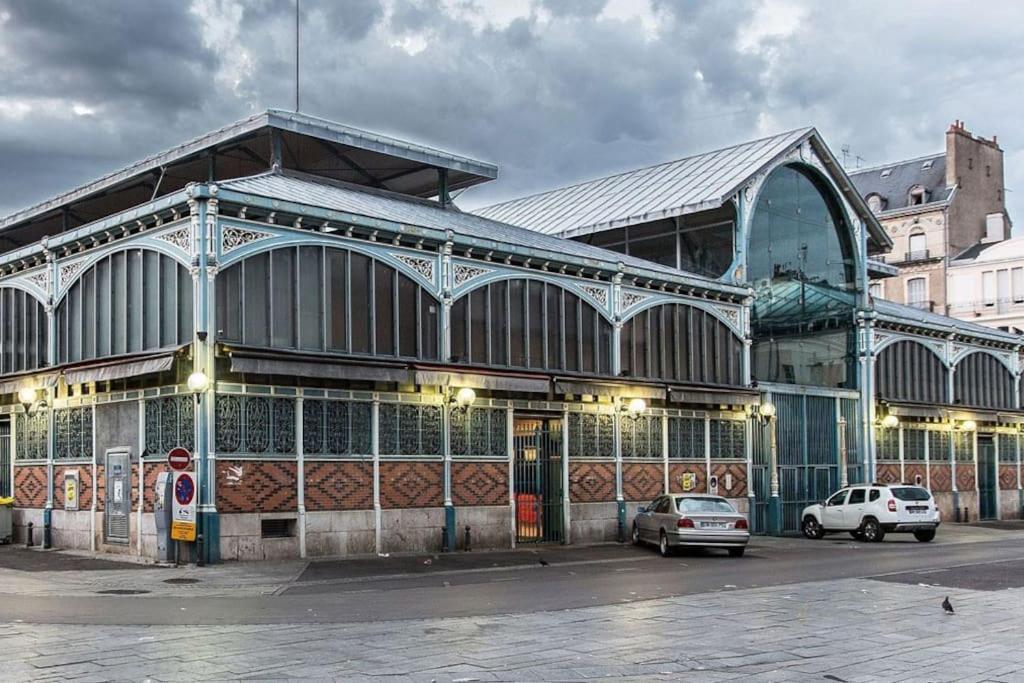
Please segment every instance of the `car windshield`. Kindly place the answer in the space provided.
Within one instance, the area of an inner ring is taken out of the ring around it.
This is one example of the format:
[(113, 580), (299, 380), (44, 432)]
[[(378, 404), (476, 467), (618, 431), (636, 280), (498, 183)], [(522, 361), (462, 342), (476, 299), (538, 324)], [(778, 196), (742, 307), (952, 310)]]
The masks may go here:
[(894, 487), (890, 489), (894, 497), (902, 501), (929, 501), (931, 497), (929, 492), (926, 489), (917, 487)]
[(726, 501), (718, 498), (694, 498), (680, 497), (676, 499), (677, 507), (681, 513), (734, 513), (735, 509)]

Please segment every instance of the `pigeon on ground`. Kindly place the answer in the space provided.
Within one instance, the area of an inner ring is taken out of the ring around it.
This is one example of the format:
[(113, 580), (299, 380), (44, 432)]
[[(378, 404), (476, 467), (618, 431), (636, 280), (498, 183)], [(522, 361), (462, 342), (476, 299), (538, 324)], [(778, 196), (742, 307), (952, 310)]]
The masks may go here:
[(941, 606), (947, 614), (955, 614), (954, 609), (952, 605), (949, 600), (948, 596), (946, 596), (943, 601)]
[(543, 559), (540, 559), (538, 563), (542, 566), (549, 566), (549, 562)]

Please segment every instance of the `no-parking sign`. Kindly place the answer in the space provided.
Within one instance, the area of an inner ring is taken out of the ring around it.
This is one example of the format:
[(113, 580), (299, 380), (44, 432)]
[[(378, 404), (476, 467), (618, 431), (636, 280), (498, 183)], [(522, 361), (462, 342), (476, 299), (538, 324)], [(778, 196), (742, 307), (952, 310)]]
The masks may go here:
[(173, 499), (172, 508), (171, 540), (194, 542), (196, 538), (196, 498), (197, 494), (194, 476), (189, 472), (175, 472), (172, 490)]

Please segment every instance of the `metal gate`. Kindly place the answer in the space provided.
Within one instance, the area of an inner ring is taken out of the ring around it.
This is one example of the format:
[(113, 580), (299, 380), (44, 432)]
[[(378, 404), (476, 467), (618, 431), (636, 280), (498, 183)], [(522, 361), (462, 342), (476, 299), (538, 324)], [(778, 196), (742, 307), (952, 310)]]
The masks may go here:
[(978, 436), (978, 469), (977, 473), (979, 493), (979, 510), (980, 518), (984, 520), (997, 518), (997, 489), (998, 483), (995, 445), (992, 438), (988, 436)]
[(513, 436), (515, 457), (513, 474), (516, 507), (516, 535), (518, 543), (562, 542), (564, 538), (564, 499), (561, 445), (561, 420), (550, 418), (515, 418)]
[[(781, 533), (798, 533), (800, 529), (800, 514), (805, 506), (826, 498), (840, 486), (840, 416), (846, 420), (845, 432), (848, 481), (857, 483), (863, 479), (863, 465), (857, 399), (823, 395), (787, 394), (773, 390), (770, 400), (776, 405), (776, 439), (778, 459), (779, 492), (782, 516)], [(771, 496), (770, 447), (770, 434), (765, 422), (758, 420), (754, 422), (753, 463), (751, 479), (755, 500), (752, 522), (756, 533), (768, 533), (768, 502)]]
[(12, 477), (11, 436), (11, 425), (9, 419), (0, 420), (0, 498), (13, 496)]
[(113, 543), (129, 543), (129, 523), (131, 508), (131, 470), (130, 455), (126, 450), (108, 450), (105, 456), (106, 488), (104, 515), (106, 541)]

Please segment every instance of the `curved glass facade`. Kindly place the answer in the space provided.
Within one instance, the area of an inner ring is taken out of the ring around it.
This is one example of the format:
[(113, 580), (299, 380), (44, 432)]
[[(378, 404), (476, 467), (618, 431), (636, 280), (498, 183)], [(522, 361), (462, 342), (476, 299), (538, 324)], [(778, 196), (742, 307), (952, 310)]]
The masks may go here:
[(760, 381), (812, 385), (836, 388), (855, 388), (855, 337), (853, 327), (856, 287), (853, 248), (849, 230), (837, 203), (827, 187), (809, 173), (796, 167), (784, 166), (774, 171), (765, 182), (754, 210), (750, 231), (748, 255), (748, 278), (754, 287), (752, 367), (754, 378)]

